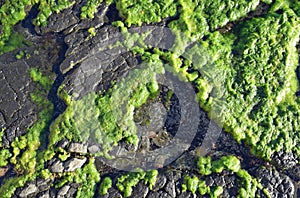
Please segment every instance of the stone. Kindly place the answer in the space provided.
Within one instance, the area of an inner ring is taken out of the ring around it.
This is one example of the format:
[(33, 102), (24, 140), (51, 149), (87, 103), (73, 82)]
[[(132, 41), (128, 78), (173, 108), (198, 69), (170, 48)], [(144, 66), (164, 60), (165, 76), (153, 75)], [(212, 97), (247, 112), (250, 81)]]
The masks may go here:
[(143, 183), (139, 182), (139, 183), (134, 189), (132, 194), (132, 198), (145, 198), (147, 195), (149, 191), (149, 188), (145, 185)]
[(77, 158), (73, 158), (69, 160), (65, 163), (64, 168), (65, 166), (65, 171), (68, 172), (72, 172), (79, 168), (81, 168), (86, 161), (88, 159), (84, 158), (83, 159)]
[(68, 192), (70, 188), (70, 186), (69, 185), (65, 185), (58, 191), (57, 196), (59, 198), (64, 197)]
[(38, 192), (38, 187), (34, 184), (29, 184), (28, 186), (23, 189), (19, 195), (21, 198), (26, 197), (27, 197), (31, 196)]
[(87, 145), (85, 145), (81, 143), (74, 143), (72, 142), (69, 147), (68, 150), (70, 152), (77, 153), (86, 154), (87, 152)]
[(63, 164), (61, 161), (57, 160), (50, 166), (50, 171), (55, 173), (59, 173), (63, 172), (64, 169)]
[(95, 145), (90, 146), (88, 148), (88, 152), (92, 154), (94, 154), (100, 151), (100, 150), (99, 146)]

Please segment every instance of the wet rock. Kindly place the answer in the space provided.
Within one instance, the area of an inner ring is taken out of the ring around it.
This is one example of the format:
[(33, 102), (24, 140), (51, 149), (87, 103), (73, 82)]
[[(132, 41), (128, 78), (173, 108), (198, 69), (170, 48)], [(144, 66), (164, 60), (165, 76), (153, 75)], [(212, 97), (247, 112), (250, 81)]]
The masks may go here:
[(71, 152), (85, 154), (87, 153), (87, 145), (80, 143), (71, 143), (68, 149), (69, 152)]
[(56, 159), (50, 167), (51, 168), (49, 168), (51, 172), (56, 173), (60, 173), (64, 171), (64, 167), (62, 162), (57, 159)]
[(149, 191), (149, 188), (145, 185), (143, 183), (139, 182), (139, 183), (134, 189), (132, 194), (132, 198), (145, 198), (147, 195)]
[(30, 184), (22, 190), (19, 195), (21, 198), (26, 197), (32, 196), (36, 193), (38, 192), (38, 187), (34, 184)]
[(270, 168), (262, 167), (254, 170), (254, 172), (255, 176), (261, 180), (261, 184), (262, 184), (264, 188), (266, 188), (268, 192), (269, 192), (271, 197), (284, 197), (282, 196), (289, 197), (294, 197), (295, 192), (295, 188), (292, 180), (287, 176), (280, 173), (273, 168), (274, 169)]
[(66, 172), (72, 172), (79, 168), (81, 168), (86, 161), (88, 159), (84, 158), (83, 159), (77, 158), (73, 158), (69, 160), (65, 163), (64, 167)]

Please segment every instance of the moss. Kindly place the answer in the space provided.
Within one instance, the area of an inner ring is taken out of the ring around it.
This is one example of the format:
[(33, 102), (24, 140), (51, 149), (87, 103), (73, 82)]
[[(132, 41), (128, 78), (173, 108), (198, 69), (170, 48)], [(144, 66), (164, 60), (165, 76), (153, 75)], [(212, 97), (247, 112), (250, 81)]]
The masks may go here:
[(11, 158), (11, 154), (9, 150), (7, 149), (1, 149), (0, 152), (0, 159), (1, 159), (0, 163), (0, 167), (6, 166), (8, 164), (8, 160), (10, 156)]
[[(236, 174), (240, 178), (239, 187), (239, 197), (255, 197), (256, 193), (258, 189), (263, 190), (262, 186), (258, 180), (254, 178), (245, 170), (241, 168), (240, 162), (238, 158), (234, 156), (228, 155), (229, 156), (224, 156), (219, 159), (212, 161), (210, 157), (200, 157), (198, 163), (199, 173), (203, 175), (209, 175), (213, 173), (220, 173), (224, 170), (229, 170)], [(196, 193), (194, 183), (197, 183), (198, 187), (198, 191), (200, 195), (208, 194), (212, 197), (217, 197), (223, 193), (223, 189), (219, 186), (214, 189), (208, 189), (205, 184), (206, 183), (201, 181), (195, 178), (197, 177), (190, 178), (192, 177), (188, 177), (184, 179), (184, 183), (187, 187), (188, 190), (194, 193)], [(262, 191), (268, 196), (267, 190)]]
[(186, 189), (193, 193), (194, 195), (198, 189), (199, 180), (198, 177), (194, 176), (193, 177), (185, 176), (184, 181), (185, 184), (186, 182)]
[(74, 176), (74, 180), (75, 182), (80, 184), (80, 186), (77, 192), (76, 197), (81, 198), (90, 198), (94, 197), (95, 192), (96, 188), (96, 184), (100, 181), (100, 175), (96, 168), (95, 163), (94, 165), (94, 160), (95, 159), (91, 158), (89, 159), (89, 163), (82, 168), (77, 170), (75, 175)]
[(142, 23), (146, 23), (148, 24), (152, 22), (160, 22), (162, 18), (170, 17), (175, 15), (177, 11), (177, 4), (175, 1), (171, 0), (146, 1), (140, 1), (138, 4), (136, 1), (132, 0), (127, 1), (123, 0), (116, 0), (116, 5), (119, 12), (122, 17), (125, 18), (126, 25), (130, 27), (133, 24), (142, 25)]
[(0, 149), (2, 146), (2, 139), (4, 134), (5, 128), (2, 128), (0, 131)]
[[(81, 19), (85, 19), (88, 18), (92, 19), (94, 18), (94, 14), (97, 12), (97, 8), (100, 6), (103, 1), (104, 0), (88, 0), (86, 4), (81, 8), (81, 13), (80, 15)], [(108, 4), (110, 4), (109, 2)]]
[(95, 28), (93, 27), (92, 27), (88, 29), (88, 32), (92, 38), (93, 37), (97, 34), (96, 33)]
[(5, 179), (0, 187), (0, 193), (3, 198), (11, 198), (13, 194), (18, 187), (20, 187), (24, 186), (27, 181), (28, 181), (29, 177), (29, 175), (22, 175), (24, 176), (14, 177), (13, 177)]
[(203, 175), (210, 175), (212, 173), (211, 168), (211, 158), (209, 157), (199, 157), (198, 163), (199, 173)]
[(211, 189), (210, 197), (212, 198), (216, 198), (220, 196), (223, 192), (223, 188), (221, 186), (217, 186), (217, 187), (212, 190)]
[(105, 195), (107, 194), (109, 189), (112, 187), (112, 181), (110, 177), (105, 177), (101, 183), (100, 185), (99, 192), (100, 195)]
[(45, 26), (47, 23), (48, 18), (50, 17), (52, 13), (58, 13), (67, 8), (71, 7), (75, 2), (76, 1), (62, 0), (57, 0), (59, 1), (51, 0), (50, 1), (44, 0), (38, 0), (40, 1), (36, 2), (38, 4), (39, 12), (37, 16), (34, 20), (34, 24), (38, 26)]
[(158, 171), (156, 170), (152, 170), (145, 172), (139, 169), (135, 171), (137, 172), (133, 172), (122, 175), (118, 178), (117, 183), (116, 185), (121, 192), (123, 192), (125, 197), (127, 197), (131, 196), (133, 188), (132, 190), (132, 188), (136, 186), (140, 181), (144, 181), (145, 184), (148, 184), (150, 189), (152, 189), (153, 185), (155, 184), (158, 173)]
[(45, 90), (50, 90), (51, 87), (54, 81), (52, 80), (48, 77), (43, 75), (41, 71), (37, 68), (32, 68), (30, 71), (30, 76), (34, 82), (36, 82), (42, 86)]

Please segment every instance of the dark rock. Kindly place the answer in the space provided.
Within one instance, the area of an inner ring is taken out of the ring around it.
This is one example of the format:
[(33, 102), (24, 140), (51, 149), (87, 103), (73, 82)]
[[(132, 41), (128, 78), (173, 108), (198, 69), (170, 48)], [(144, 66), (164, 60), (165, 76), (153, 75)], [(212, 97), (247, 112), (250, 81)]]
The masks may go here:
[(254, 171), (255, 176), (259, 179), (261, 180), (261, 185), (262, 183), (263, 187), (267, 189), (270, 194), (271, 197), (281, 197), (285, 196), (293, 198), (295, 193), (295, 188), (293, 182), (288, 176), (284, 175), (273, 168), (259, 167), (261, 168), (256, 168)]
[(159, 174), (157, 178), (156, 182), (153, 188), (153, 191), (157, 191), (163, 188), (165, 185), (167, 181), (167, 179), (165, 175), (163, 174)]
[(149, 191), (149, 188), (145, 185), (143, 183), (139, 182), (139, 183), (134, 189), (131, 197), (134, 198), (145, 198), (147, 195)]
[(37, 198), (50, 198), (49, 190), (47, 191), (42, 192), (37, 195)]

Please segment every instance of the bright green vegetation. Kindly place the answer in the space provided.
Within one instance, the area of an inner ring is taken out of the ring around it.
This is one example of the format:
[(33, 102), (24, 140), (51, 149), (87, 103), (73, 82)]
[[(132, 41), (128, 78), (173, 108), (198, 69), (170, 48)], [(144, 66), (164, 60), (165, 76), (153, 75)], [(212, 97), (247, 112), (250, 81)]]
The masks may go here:
[(194, 194), (198, 192), (201, 196), (206, 195), (210, 195), (211, 198), (215, 198), (221, 195), (223, 191), (223, 188), (220, 186), (214, 187), (216, 188), (211, 188), (205, 184), (205, 181), (197, 179), (199, 178), (195, 176), (191, 177), (189, 176), (185, 176), (182, 185), (182, 191), (184, 192), (187, 190), (193, 193)]
[(143, 181), (144, 183), (149, 185), (150, 190), (152, 190), (152, 188), (154, 185), (155, 184), (158, 173), (158, 171), (156, 170), (152, 170), (145, 172), (141, 170), (137, 170), (136, 172), (133, 172), (125, 174), (119, 177), (116, 185), (121, 192), (123, 192), (125, 197), (129, 197), (132, 193), (132, 188), (136, 186), (140, 181)]
[(2, 139), (4, 134), (5, 128), (2, 128), (0, 131), (0, 149), (2, 146)]
[(27, 181), (35, 179), (39, 174), (38, 170), (44, 169), (43, 164), (39, 163), (41, 159), (38, 156), (39, 152), (38, 149), (41, 145), (41, 141), (40, 138), (45, 131), (51, 120), (52, 119), (53, 107), (52, 103), (46, 99), (46, 97), (50, 89), (50, 85), (54, 82), (50, 78), (44, 77), (38, 69), (32, 69), (30, 73), (33, 80), (35, 82), (40, 86), (38, 92), (31, 94), (32, 98), (43, 98), (43, 102), (38, 104), (41, 109), (38, 121), (33, 125), (27, 129), (27, 133), (25, 135), (18, 137), (11, 143), (12, 149), (12, 153), (5, 149), (1, 149), (1, 156), (4, 161), (1, 160), (1, 166), (6, 165), (8, 161), (13, 165), (16, 172), (21, 175), (16, 177), (6, 179), (4, 183), (0, 188), (0, 194), (4, 197), (11, 197), (11, 196), (17, 188), (23, 186)]
[(298, 58), (296, 47), (299, 37), (300, 27), (296, 17), (291, 10), (280, 15), (278, 14), (270, 14), (263, 18), (258, 18), (252, 19), (240, 25), (237, 29), (236, 36), (230, 34), (224, 35), (217, 33), (210, 34), (207, 40), (202, 42), (202, 46), (206, 48), (208, 53), (213, 61), (213, 66), (208, 67), (201, 62), (194, 67), (200, 70), (204, 75), (195, 81), (200, 91), (198, 97), (201, 105), (207, 110), (214, 113), (219, 116), (218, 121), (224, 124), (225, 129), (229, 132), (231, 132), (237, 141), (244, 141), (251, 146), (253, 153), (259, 156), (269, 159), (272, 154), (276, 151), (293, 152), (300, 156), (300, 151), (298, 145), (300, 141), (298, 130), (300, 122), (299, 117), (299, 98), (295, 97), (295, 93), (299, 88), (295, 71), (298, 64)]
[(8, 0), (1, 6), (0, 11), (0, 20), (1, 24), (0, 33), (1, 31), (0, 38), (0, 54), (2, 54), (13, 50), (19, 47), (23, 46), (24, 42), (23, 41), (23, 37), (17, 33), (13, 32), (13, 27), (19, 22), (26, 18), (27, 12), (31, 9), (33, 5), (38, 5), (39, 11), (38, 15), (34, 21), (36, 25), (40, 26), (41, 25), (46, 25), (47, 20), (53, 12), (57, 13), (64, 9), (69, 7), (75, 3), (75, 1), (71, 2), (67, 0), (59, 0), (57, 1), (53, 0), (49, 1), (43, 0), (26, 0), (16, 1)]
[[(160, 22), (163, 18), (172, 17), (179, 14), (179, 18), (174, 20), (170, 23), (170, 27), (175, 30), (178, 30), (185, 33), (190, 36), (195, 36), (200, 39), (205, 34), (225, 25), (229, 22), (239, 19), (255, 9), (261, 1), (257, 0), (246, 1), (248, 0), (236, 1), (238, 0), (230, 1), (225, 1), (219, 0), (215, 1), (207, 0), (203, 1), (187, 0), (189, 1), (183, 0), (176, 1), (170, 0), (148, 1), (143, 1), (138, 3), (134, 0), (116, 0), (117, 8), (119, 10), (120, 14), (125, 20), (126, 25), (130, 27), (133, 24), (141, 26), (144, 23), (149, 24), (155, 22)], [(271, 3), (273, 0), (265, 0), (264, 3)]]
[[(244, 198), (251, 197), (255, 197), (256, 193), (258, 189), (262, 190), (268, 197), (268, 192), (264, 189), (257, 179), (252, 177), (247, 171), (241, 168), (240, 162), (238, 158), (234, 156), (228, 155), (229, 156), (224, 156), (217, 160), (212, 160), (211, 157), (200, 157), (198, 162), (198, 166), (200, 175), (205, 176), (211, 175), (213, 173), (220, 173), (224, 170), (229, 170), (236, 174), (236, 175), (240, 180), (240, 184), (239, 195), (238, 197)], [(201, 195), (209, 194), (211, 198), (212, 197), (217, 197), (221, 195), (223, 191), (223, 188), (219, 186), (213, 188), (206, 186), (205, 181), (201, 180), (196, 176), (185, 176), (182, 186), (182, 190), (185, 191), (187, 190), (193, 193), (193, 194), (198, 192)]]
[[(85, 141), (91, 138), (98, 143), (101, 144), (102, 154), (106, 156), (111, 149), (115, 145), (121, 140), (126, 140), (127, 142), (137, 146), (138, 142), (138, 138), (136, 135), (136, 126), (134, 120), (134, 110), (144, 104), (148, 99), (156, 94), (158, 90), (155, 74), (163, 73), (163, 68), (158, 56), (145, 53), (143, 57), (144, 60), (153, 66), (135, 69), (130, 75), (114, 85), (111, 90), (104, 94), (98, 93), (91, 93), (78, 100), (72, 100), (68, 96), (64, 99), (69, 101), (69, 105), (65, 112), (57, 118), (50, 128), (50, 145), (54, 145), (58, 141), (64, 137), (70, 140), (77, 141)], [(147, 83), (139, 79), (148, 79)], [(138, 75), (140, 78), (136, 79)]]
[[(168, 61), (174, 68), (175, 72), (179, 73), (187, 79), (196, 83), (199, 91), (198, 98), (201, 106), (209, 112), (213, 118), (229, 132), (231, 132), (237, 141), (244, 141), (251, 146), (253, 154), (269, 159), (272, 154), (279, 151), (293, 152), (300, 156), (299, 144), (300, 140), (298, 131), (300, 123), (299, 108), (299, 99), (294, 94), (299, 88), (295, 71), (298, 64), (298, 57), (296, 49), (296, 45), (299, 40), (300, 25), (297, 13), (300, 4), (296, 1), (282, 1), (277, 1), (272, 5), (270, 13), (263, 17), (254, 18), (246, 21), (235, 28), (232, 33), (222, 34), (218, 32), (208, 33), (217, 28), (225, 25), (230, 21), (234, 21), (244, 16), (250, 11), (257, 7), (260, 1), (240, 1), (236, 2), (210, 1), (192, 2), (180, 1), (172, 4), (177, 4), (179, 8), (179, 19), (171, 21), (170, 26), (173, 30), (184, 32), (188, 39), (200, 39), (203, 35), (207, 36), (206, 40), (200, 42), (200, 49), (196, 47), (187, 52), (194, 69), (198, 69), (203, 76), (186, 72), (189, 64), (182, 64), (177, 51), (173, 52), (166, 52), (156, 51), (164, 61)], [(149, 4), (157, 9), (152, 9), (143, 4), (136, 4), (132, 1), (124, 3), (120, 0), (117, 7), (124, 18), (127, 26), (134, 24), (140, 25), (144, 23), (157, 22), (166, 17), (173, 16), (174, 12), (163, 12), (167, 16), (161, 16), (161, 11), (165, 8), (161, 2), (153, 2)], [(178, 37), (176, 45), (173, 49), (182, 49), (183, 39)], [(190, 56), (193, 51), (200, 51), (200, 53)], [(282, 10), (282, 15), (274, 12), (278, 10)], [(263, 1), (268, 4), (272, 1)]]
[(104, 0), (88, 0), (86, 4), (87, 5), (85, 5), (81, 8), (81, 12), (80, 16), (82, 20), (83, 19), (90, 18), (90, 19), (94, 18), (94, 14), (97, 12), (97, 8), (100, 6), (103, 1)]
[(112, 187), (112, 181), (110, 177), (105, 177), (101, 183), (100, 185), (99, 192), (100, 195), (104, 195), (107, 194), (108, 190)]
[(142, 23), (146, 23), (148, 24), (152, 22), (159, 22), (162, 20), (161, 19), (173, 16), (177, 13), (177, 7), (178, 5), (176, 1), (170, 0), (147, 1), (141, 1), (137, 3), (136, 1), (132, 0), (126, 1), (128, 0), (116, 0), (117, 9), (119, 10), (121, 16), (125, 18), (126, 25), (130, 26), (129, 27), (133, 24), (142, 25)]

